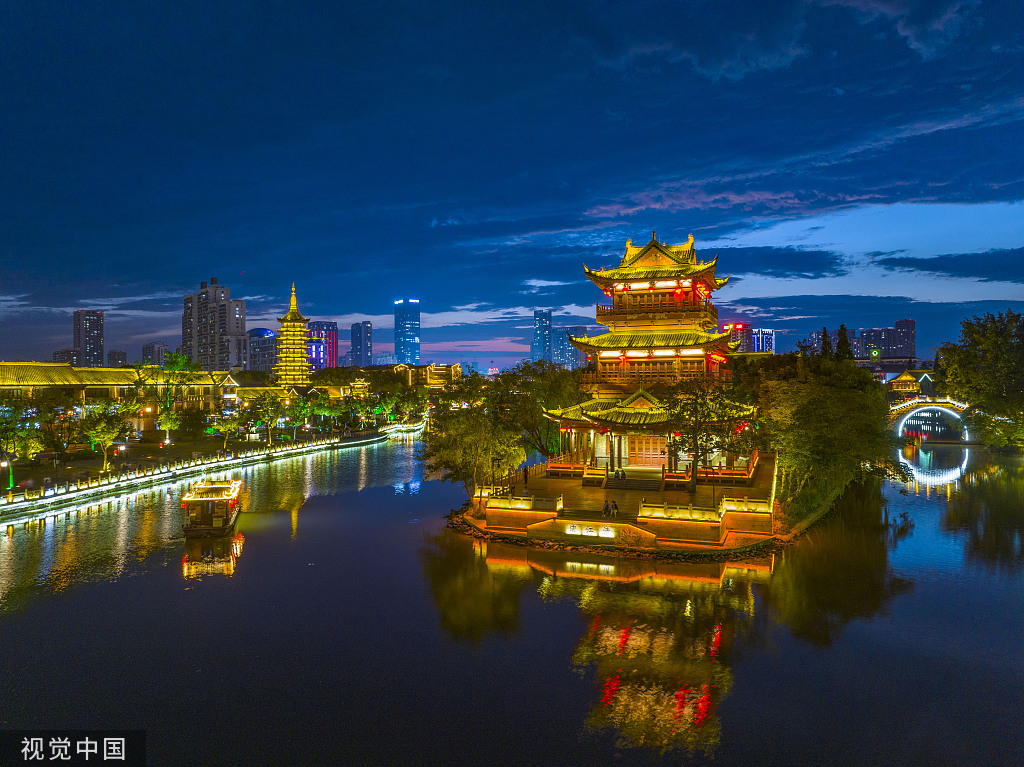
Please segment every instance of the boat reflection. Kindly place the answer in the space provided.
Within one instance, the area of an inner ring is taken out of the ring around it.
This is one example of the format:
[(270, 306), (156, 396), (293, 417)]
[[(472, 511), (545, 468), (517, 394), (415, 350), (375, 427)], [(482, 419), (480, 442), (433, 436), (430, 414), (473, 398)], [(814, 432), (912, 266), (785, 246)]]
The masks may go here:
[(207, 575), (222, 575), (231, 576), (235, 571), (237, 560), (241, 554), (245, 539), (243, 533), (238, 533), (233, 536), (185, 538), (186, 551), (182, 558), (182, 572), (185, 579), (198, 578)]

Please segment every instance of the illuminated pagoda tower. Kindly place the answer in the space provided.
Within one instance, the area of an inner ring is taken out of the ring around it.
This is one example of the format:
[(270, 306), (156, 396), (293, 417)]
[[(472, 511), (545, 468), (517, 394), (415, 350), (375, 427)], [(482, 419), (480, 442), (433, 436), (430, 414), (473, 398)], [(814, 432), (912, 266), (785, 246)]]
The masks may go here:
[(683, 379), (727, 375), (726, 362), (739, 343), (730, 341), (730, 332), (718, 333), (718, 313), (711, 300), (712, 293), (727, 284), (728, 278), (715, 277), (717, 260), (697, 261), (692, 233), (684, 244), (670, 245), (658, 242), (654, 233), (649, 243), (639, 247), (627, 240), (625, 253), (617, 268), (592, 270), (584, 265), (585, 275), (611, 299), (611, 304), (597, 305), (596, 320), (610, 331), (598, 336), (569, 337), (569, 341), (594, 362), (595, 370), (584, 374), (582, 388), (593, 398), (580, 404), (546, 413), (559, 422), (561, 431), (568, 436), (568, 450), (576, 461), (605, 464), (612, 470), (629, 466), (663, 467), (675, 471), (667, 446), (670, 438), (669, 411), (650, 390), (652, 386), (671, 385)]
[(295, 286), (293, 282), (289, 310), (284, 317), (277, 318), (281, 326), (278, 336), (278, 361), (274, 371), (279, 386), (309, 386), (310, 382), (311, 367), (308, 355), (308, 318), (302, 316), (297, 307)]

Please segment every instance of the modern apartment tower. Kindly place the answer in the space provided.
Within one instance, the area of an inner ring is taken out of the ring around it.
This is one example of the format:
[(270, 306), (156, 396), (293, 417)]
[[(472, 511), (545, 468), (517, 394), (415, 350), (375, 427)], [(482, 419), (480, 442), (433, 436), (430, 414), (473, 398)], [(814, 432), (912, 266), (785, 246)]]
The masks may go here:
[(74, 347), (77, 353), (77, 364), (84, 367), (104, 367), (104, 343), (103, 334), (104, 314), (103, 310), (88, 310), (80, 309), (74, 311), (73, 316), (74, 323), (73, 338)]
[(246, 312), (244, 300), (231, 300), (229, 288), (218, 284), (217, 278), (211, 278), (209, 286), (203, 281), (197, 293), (185, 296), (182, 318), (182, 353), (206, 370), (227, 370), (233, 367), (246, 367), (248, 360), (248, 338), (246, 334)]
[(395, 302), (394, 315), (395, 319), (394, 336), (395, 355), (399, 363), (414, 365), (420, 365), (420, 312), (419, 299), (402, 299)]
[(168, 350), (167, 344), (161, 341), (153, 341), (142, 346), (142, 363), (145, 364), (163, 365), (164, 361), (164, 356)]
[[(370, 367), (373, 363), (372, 336), (372, 324), (369, 320), (351, 324), (351, 364), (356, 367)], [(397, 344), (398, 310), (396, 306), (396, 350)]]
[(531, 360), (536, 361), (552, 361), (552, 337), (551, 310), (534, 310), (534, 322), (533, 339), (531, 345)]
[(249, 362), (248, 369), (263, 372), (272, 373), (277, 363), (277, 337), (276, 332), (268, 328), (254, 328), (247, 331), (249, 347)]
[(313, 370), (322, 370), (326, 368), (334, 368), (338, 366), (337, 348), (338, 344), (338, 326), (336, 322), (330, 321), (310, 321), (307, 326), (309, 331), (309, 353), (310, 363)]
[(127, 367), (128, 363), (128, 356), (126, 352), (122, 350), (118, 350), (114, 349), (109, 351), (107, 355), (107, 367), (114, 368)]

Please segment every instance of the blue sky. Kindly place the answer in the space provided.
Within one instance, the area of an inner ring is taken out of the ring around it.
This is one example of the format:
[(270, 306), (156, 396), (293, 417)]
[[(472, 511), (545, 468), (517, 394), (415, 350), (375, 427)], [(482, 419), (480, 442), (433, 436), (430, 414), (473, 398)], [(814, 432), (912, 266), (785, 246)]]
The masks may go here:
[(390, 349), (393, 300), (420, 297), (423, 311), (423, 359), (505, 364), (528, 355), (534, 308), (554, 309), (556, 325), (592, 324), (598, 293), (581, 268), (617, 264), (628, 239), (680, 242), (693, 232), (698, 250), (734, 278), (717, 296), (721, 317), (776, 328), (781, 349), (822, 326), (879, 327), (907, 317), (917, 319), (919, 355), (958, 335), (961, 318), (1024, 306), (1024, 11), (1018, 3), (983, 0), (720, 0), (713, 2), (123, 3), (7, 2), (0, 15), (0, 359), (43, 359), (70, 342), (74, 308), (105, 308), (107, 348), (124, 348), (134, 360), (147, 340), (180, 341), (181, 296), (214, 275), (247, 303), (250, 327), (271, 324), (286, 308), (292, 280), (304, 313), (316, 319), (373, 320), (377, 350)]

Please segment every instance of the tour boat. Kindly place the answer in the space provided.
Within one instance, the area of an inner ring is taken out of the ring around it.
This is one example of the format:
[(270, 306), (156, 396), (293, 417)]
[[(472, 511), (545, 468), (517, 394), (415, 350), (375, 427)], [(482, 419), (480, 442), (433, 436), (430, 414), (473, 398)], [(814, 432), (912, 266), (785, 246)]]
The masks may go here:
[(182, 508), (188, 511), (188, 519), (183, 528), (185, 537), (220, 536), (229, 534), (232, 530), (238, 515), (238, 498), (242, 482), (238, 480), (201, 480), (193, 485), (184, 496), (182, 500)]

